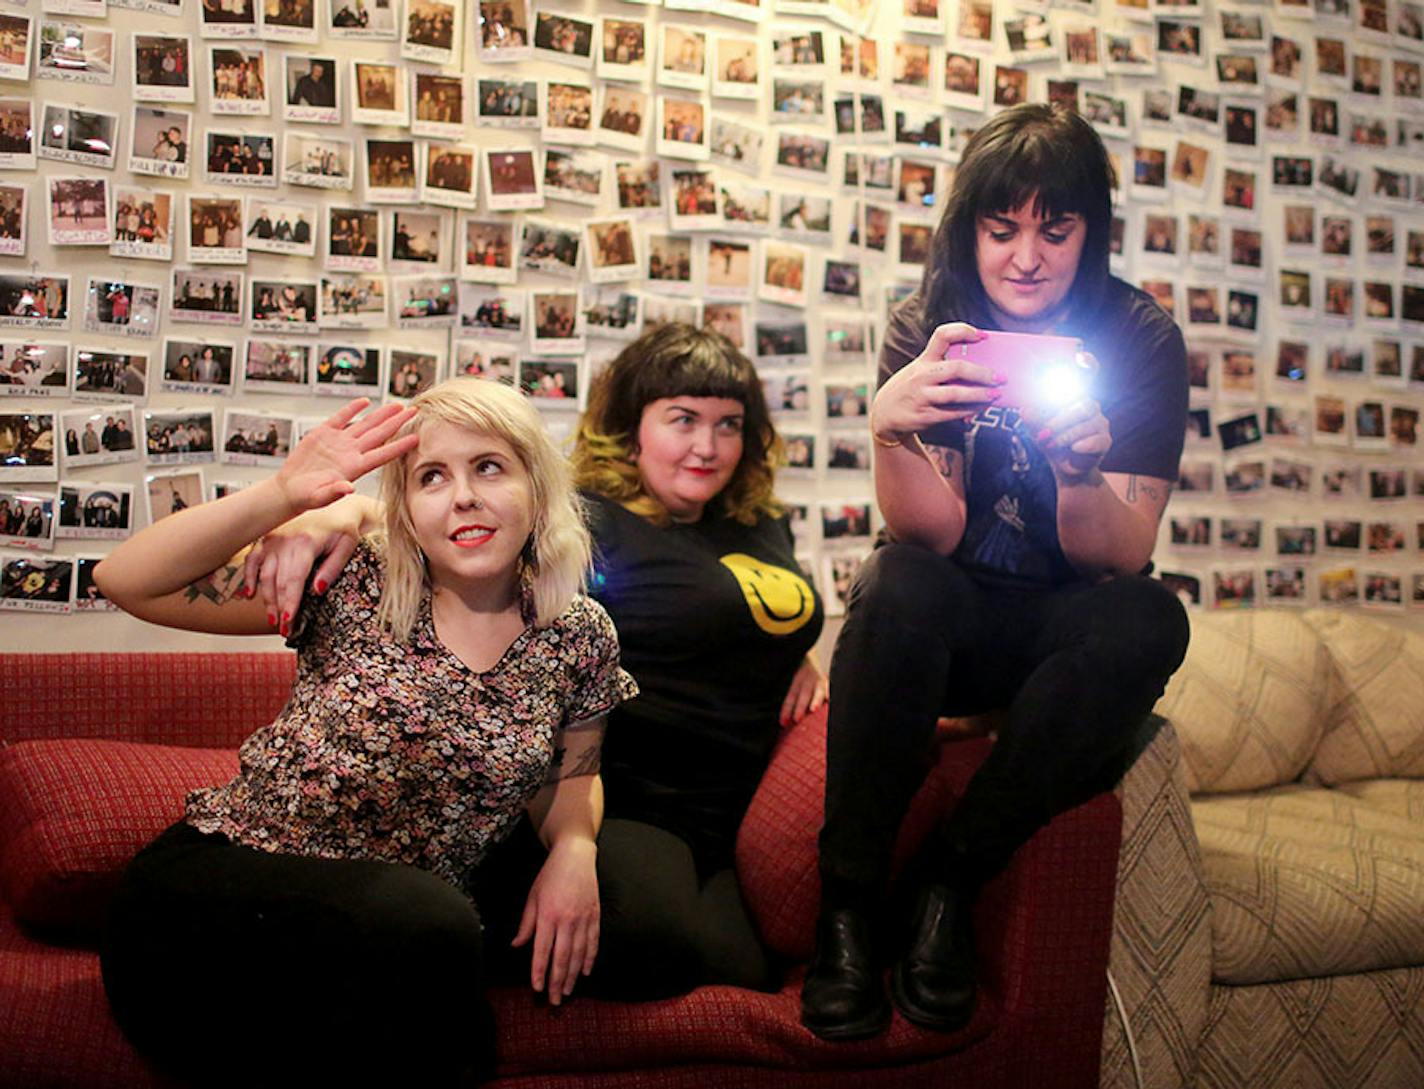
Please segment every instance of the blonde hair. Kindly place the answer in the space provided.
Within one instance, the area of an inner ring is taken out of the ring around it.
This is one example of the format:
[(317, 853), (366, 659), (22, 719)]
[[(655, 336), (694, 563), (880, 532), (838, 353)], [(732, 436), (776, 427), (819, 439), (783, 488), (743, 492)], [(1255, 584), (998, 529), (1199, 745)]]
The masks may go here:
[(647, 491), (634, 459), (643, 409), (650, 403), (668, 397), (716, 397), (739, 401), (745, 410), (742, 456), (728, 484), (714, 500), (728, 517), (751, 526), (762, 515), (775, 517), (785, 509), (774, 494), (775, 469), (784, 461), (784, 446), (771, 420), (759, 378), (753, 364), (722, 334), (683, 323), (669, 322), (653, 328), (628, 345), (593, 382), (570, 456), (577, 485), (610, 499), (661, 527), (672, 522), (665, 505)]
[[(411, 401), (417, 413), (398, 434), (417, 433), (426, 422), (442, 422), (502, 439), (510, 445), (531, 479), (533, 527), (521, 559), (532, 579), (536, 627), (545, 627), (559, 617), (583, 588), (591, 557), (590, 538), (568, 465), (549, 436), (536, 409), (515, 389), (492, 380), (458, 376), (437, 385)], [(426, 568), (407, 509), (407, 469), (414, 450), (383, 467), (380, 490), (385, 509), (385, 582), (377, 622), (400, 642), (409, 639), (426, 583)]]

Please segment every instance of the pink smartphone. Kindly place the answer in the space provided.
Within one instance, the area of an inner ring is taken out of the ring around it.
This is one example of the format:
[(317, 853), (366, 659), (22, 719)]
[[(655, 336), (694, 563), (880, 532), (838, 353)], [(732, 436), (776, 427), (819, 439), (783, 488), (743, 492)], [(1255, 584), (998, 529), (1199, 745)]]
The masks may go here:
[(1081, 342), (1076, 338), (988, 331), (978, 342), (960, 342), (951, 346), (945, 358), (960, 358), (989, 367), (1005, 377), (1007, 382), (997, 388), (999, 395), (992, 403), (1022, 409), (1032, 409), (1051, 414), (1090, 394), (1093, 372), (1081, 357)]

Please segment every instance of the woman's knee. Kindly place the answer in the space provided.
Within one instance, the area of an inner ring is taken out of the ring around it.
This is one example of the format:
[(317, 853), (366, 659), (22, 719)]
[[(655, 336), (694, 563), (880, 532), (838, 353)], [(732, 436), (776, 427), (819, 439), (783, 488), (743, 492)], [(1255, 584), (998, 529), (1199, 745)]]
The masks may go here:
[(1156, 579), (1135, 576), (1111, 580), (1100, 587), (1097, 630), (1109, 647), (1116, 669), (1164, 683), (1183, 661), (1190, 638), (1190, 622), (1180, 600)]
[(912, 626), (922, 622), (942, 622), (945, 618), (945, 601), (967, 593), (972, 584), (953, 560), (916, 545), (893, 543), (875, 549), (862, 565), (848, 598), (849, 610), (892, 616), (900, 623)]

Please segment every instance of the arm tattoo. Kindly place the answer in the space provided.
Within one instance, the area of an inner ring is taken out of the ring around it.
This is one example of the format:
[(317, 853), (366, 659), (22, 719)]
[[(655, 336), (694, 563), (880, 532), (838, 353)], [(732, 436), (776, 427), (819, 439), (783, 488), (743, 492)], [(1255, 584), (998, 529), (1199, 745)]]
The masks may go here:
[(930, 462), (945, 479), (953, 479), (955, 472), (954, 451), (949, 447), (925, 443), (923, 447), (925, 453)]
[(202, 597), (215, 605), (222, 605), (233, 599), (242, 585), (243, 568), (239, 566), (227, 565), (190, 584), (185, 591), (185, 603), (194, 603)]
[(553, 782), (568, 778), (598, 774), (601, 766), (601, 745), (606, 722), (602, 716), (572, 723), (562, 728), (545, 781)]
[(1162, 498), (1161, 492), (1155, 484), (1147, 482), (1147, 478), (1141, 479), (1134, 474), (1129, 476), (1126, 492), (1126, 498), (1129, 503), (1136, 502), (1139, 490), (1147, 498), (1155, 503), (1161, 502)]

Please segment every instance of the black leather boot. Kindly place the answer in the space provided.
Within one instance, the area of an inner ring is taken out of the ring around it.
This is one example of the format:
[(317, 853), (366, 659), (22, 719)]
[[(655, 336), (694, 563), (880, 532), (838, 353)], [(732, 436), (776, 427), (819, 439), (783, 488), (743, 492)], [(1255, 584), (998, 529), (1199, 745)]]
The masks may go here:
[(971, 1018), (975, 1002), (975, 954), (971, 913), (971, 894), (947, 884), (937, 883), (923, 887), (911, 920), (909, 949), (892, 972), (891, 994), (895, 1005), (910, 1022), (931, 1030), (947, 1032), (962, 1028)]
[(885, 993), (882, 973), (874, 954), (871, 922), (862, 912), (852, 909), (835, 909), (823, 912), (818, 920), (816, 950), (803, 985), (801, 1019), (803, 1025), (822, 1039), (839, 1041), (865, 1038), (882, 1032), (890, 1023), (891, 1009)]

